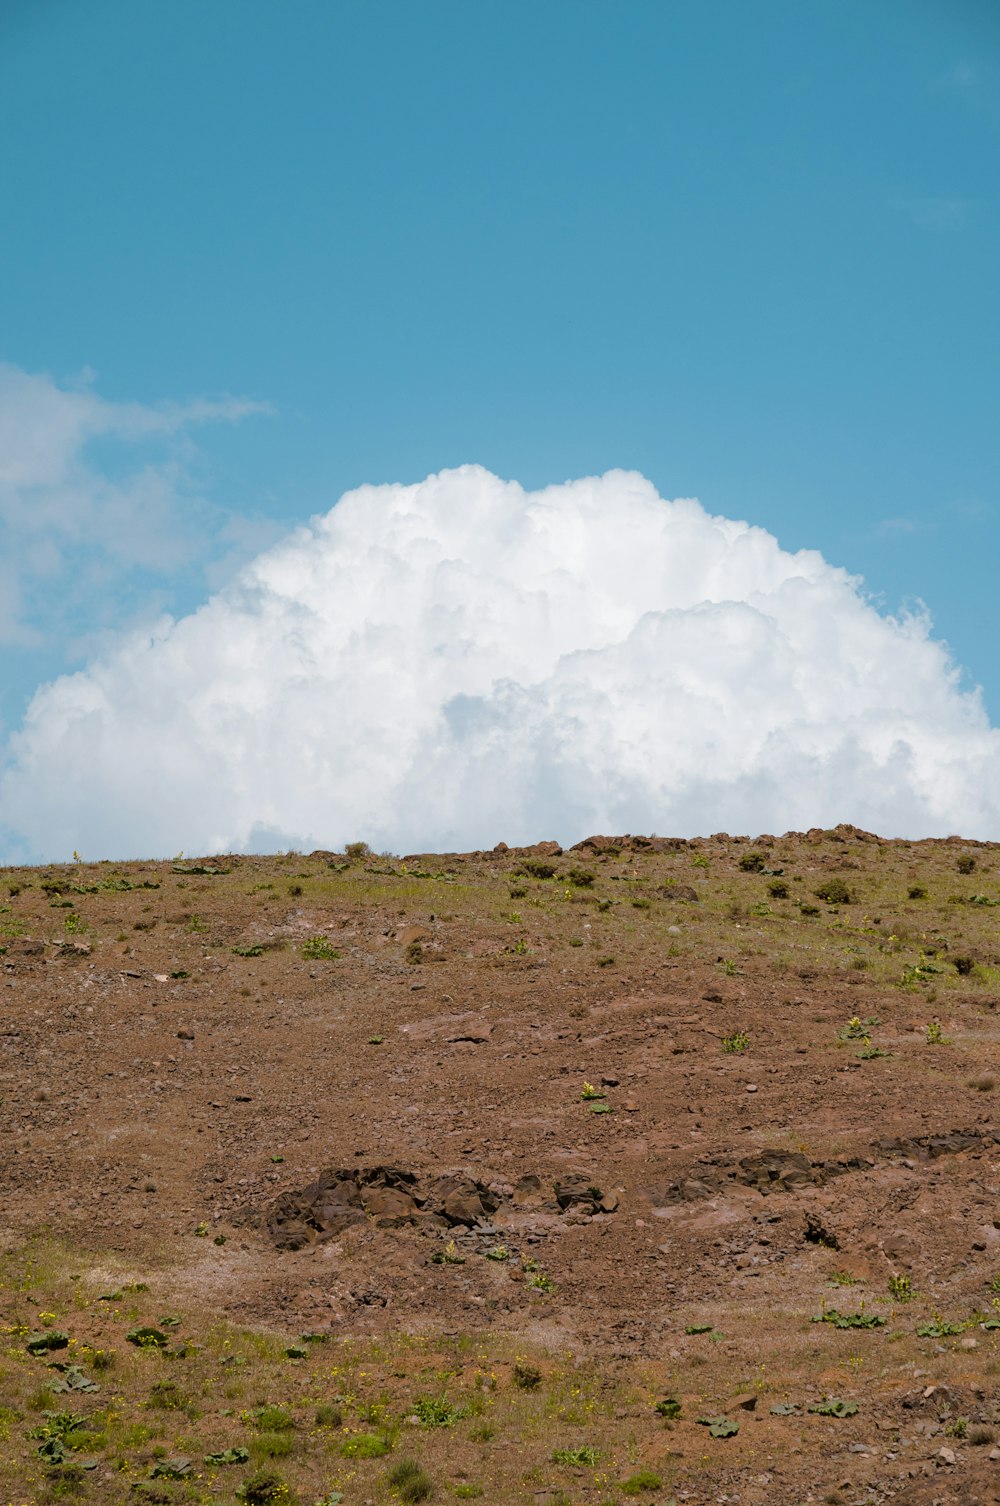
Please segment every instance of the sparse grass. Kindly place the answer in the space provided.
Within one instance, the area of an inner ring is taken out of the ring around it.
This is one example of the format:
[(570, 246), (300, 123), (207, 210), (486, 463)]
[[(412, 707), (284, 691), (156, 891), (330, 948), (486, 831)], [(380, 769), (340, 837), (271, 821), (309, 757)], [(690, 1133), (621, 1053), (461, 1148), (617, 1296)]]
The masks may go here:
[[(593, 1176), (609, 1176), (601, 1157), (618, 1153), (630, 1132), (645, 1136), (667, 1100), (660, 1097), (659, 1073), (679, 1068), (692, 1105), (705, 1102), (704, 1137), (678, 1146), (665, 1180), (717, 1148), (710, 1104), (715, 1072), (746, 1113), (748, 1134), (733, 1141), (740, 1156), (777, 1146), (806, 1148), (817, 1159), (868, 1152), (875, 1129), (866, 1121), (859, 1133), (849, 1093), (870, 1090), (876, 1106), (881, 1083), (890, 1083), (893, 1103), (908, 1105), (908, 1087), (932, 1080), (941, 1110), (924, 1129), (964, 1129), (989, 1107), (971, 1095), (993, 1091), (1000, 1072), (992, 1004), (1000, 989), (1000, 970), (995, 965), (996, 856), (983, 851), (975, 878), (966, 882), (953, 846), (905, 849), (882, 844), (839, 846), (828, 839), (759, 846), (769, 870), (786, 867), (784, 876), (736, 871), (738, 849), (718, 843), (655, 855), (586, 856), (593, 884), (574, 884), (567, 871), (579, 853), (552, 860), (554, 883), (531, 877), (510, 883), (517, 860), (486, 857), (445, 874), (445, 860), (423, 859), (419, 865), (361, 854), (350, 867), (296, 858), (293, 866), (318, 870), (294, 875), (277, 862), (234, 870), (234, 876), (186, 874), (163, 882), (187, 887), (187, 896), (174, 895), (172, 904), (198, 910), (206, 930), (186, 931), (186, 918), (172, 921), (169, 903), (157, 917), (157, 930), (135, 933), (125, 891), (102, 891), (77, 904), (107, 969), (167, 974), (156, 1003), (183, 1002), (185, 1020), (193, 1017), (192, 1001), (205, 986), (205, 936), (223, 938), (217, 957), (243, 985), (236, 1012), (256, 996), (281, 997), (287, 970), (307, 979), (300, 961), (302, 937), (345, 926), (344, 958), (331, 970), (316, 967), (306, 989), (323, 999), (324, 1029), (343, 1000), (333, 992), (387, 974), (387, 988), (426, 984), (428, 993), (405, 993), (414, 1019), (456, 1013), (465, 1006), (455, 982), (501, 965), (507, 970), (496, 977), (502, 991), (518, 973), (518, 987), (538, 963), (538, 982), (559, 981), (541, 1029), (558, 1031), (568, 1075), (557, 1080), (569, 1129), (557, 1126), (554, 1145), (539, 1138), (540, 1155), (526, 1167), (550, 1175), (544, 1152), (564, 1145)], [(565, 1249), (571, 1239), (584, 1249), (601, 1234), (599, 1225), (567, 1231), (568, 1239), (529, 1248), (554, 1274), (544, 1305), (522, 1277), (519, 1235), (505, 1228), (507, 1260), (459, 1235), (464, 1264), (421, 1271), (420, 1281), (448, 1283), (448, 1291), (485, 1294), (474, 1321), (489, 1320), (473, 1333), (449, 1336), (385, 1334), (377, 1338), (347, 1337), (351, 1319), (324, 1345), (299, 1345), (298, 1319), (283, 1333), (230, 1328), (167, 1288), (167, 1271), (147, 1272), (151, 1292), (125, 1290), (134, 1273), (105, 1254), (100, 1282), (89, 1282), (87, 1260), (58, 1253), (20, 1269), (8, 1255), (0, 1259), (4, 1324), (38, 1328), (40, 1310), (54, 1313), (53, 1326), (69, 1334), (74, 1361), (102, 1386), (98, 1396), (54, 1394), (45, 1357), (26, 1354), (22, 1337), (9, 1330), (0, 1349), (0, 1434), (7, 1432), (0, 1455), (0, 1500), (21, 1503), (25, 1480), (35, 1480), (37, 1444), (25, 1436), (46, 1411), (74, 1408), (87, 1414), (87, 1427), (75, 1433), (100, 1455), (100, 1487), (91, 1472), (81, 1471), (80, 1498), (113, 1506), (142, 1499), (129, 1485), (147, 1482), (152, 1462), (189, 1454), (198, 1473), (203, 1459), (242, 1445), (255, 1451), (250, 1466), (211, 1465), (200, 1488), (205, 1499), (231, 1500), (242, 1475), (282, 1473), (280, 1502), (297, 1496), (305, 1506), (343, 1491), (345, 1501), (406, 1499), (388, 1476), (405, 1439), (440, 1499), (520, 1500), (548, 1490), (551, 1502), (592, 1495), (596, 1503), (656, 1492), (707, 1500), (731, 1488), (721, 1471), (745, 1468), (743, 1449), (751, 1444), (764, 1456), (789, 1447), (789, 1432), (772, 1437), (771, 1429), (793, 1427), (762, 1405), (763, 1420), (728, 1441), (696, 1428), (699, 1414), (714, 1415), (738, 1389), (755, 1387), (798, 1404), (800, 1427), (823, 1429), (850, 1436), (836, 1415), (805, 1419), (806, 1404), (820, 1393), (803, 1389), (803, 1378), (821, 1376), (874, 1411), (896, 1386), (913, 1388), (912, 1371), (933, 1364), (933, 1379), (950, 1384), (969, 1374), (997, 1376), (999, 1334), (976, 1327), (977, 1352), (958, 1352), (959, 1337), (1000, 1289), (986, 1291), (989, 1254), (964, 1251), (945, 1321), (927, 1324), (938, 1281), (917, 1265), (911, 1279), (920, 1291), (886, 1290), (886, 1266), (861, 1287), (873, 1314), (890, 1318), (891, 1326), (870, 1332), (847, 1315), (850, 1333), (831, 1323), (808, 1325), (820, 1301), (815, 1287), (806, 1305), (795, 1306), (797, 1261), (809, 1261), (818, 1288), (831, 1257), (852, 1261), (858, 1251), (842, 1237), (843, 1257), (800, 1245), (801, 1230), (789, 1222), (758, 1225), (774, 1254), (794, 1250), (789, 1277), (764, 1318), (750, 1297), (734, 1300), (728, 1291), (676, 1319), (677, 1356), (668, 1358), (667, 1346), (647, 1362), (578, 1353), (572, 1356), (504, 1336), (505, 1306), (490, 1306), (499, 1296), (515, 1310), (559, 1313), (574, 1300), (581, 1273), (568, 1271)], [(609, 1029), (604, 1000), (653, 1001), (661, 989), (672, 997), (676, 996), (713, 1031), (731, 1030), (735, 1018), (753, 1035), (754, 1075), (764, 1089), (756, 1100), (743, 1100), (740, 1066), (720, 1056), (720, 1036), (679, 1028), (683, 1050), (671, 1064), (666, 1053), (653, 1053), (632, 1085), (628, 1056), (633, 1035)], [(321, 1155), (295, 1139), (309, 1124), (269, 1097), (244, 1110), (249, 1117), (265, 1111), (269, 1123), (247, 1175), (274, 1177), (274, 1190), (304, 1184)], [(507, 1094), (523, 1041), (498, 1033), (503, 1049), (458, 1047), (483, 1066), (490, 1079), (490, 1130), (502, 1146), (508, 1111), (524, 1114), (525, 1097)], [(23, 885), (5, 914), (0, 906), (0, 946), (11, 933), (61, 935), (65, 910), (49, 910), (49, 896), (37, 885)], [(407, 923), (427, 924), (432, 915), (441, 921), (441, 938), (462, 972), (430, 967), (439, 945), (421, 947), (422, 969), (415, 975), (400, 968), (400, 949), (381, 942)], [(881, 1013), (893, 1060), (861, 1070), (852, 1047), (836, 1049), (835, 1036), (858, 1009), (858, 1046), (871, 1039), (871, 1010)], [(185, 1259), (231, 1259), (237, 1272), (243, 1234), (229, 1228), (225, 1251), (212, 1247), (213, 1210), (207, 1198), (191, 1208), (184, 1221), (188, 1234), (204, 1221), (209, 1238), (186, 1241)], [(437, 1083), (432, 1072), (430, 1088), (413, 1083), (413, 1099), (441, 1125), (442, 1164), (457, 1163), (464, 1139), (447, 1140), (448, 1131), (469, 1128), (469, 1120), (444, 1125), (447, 1078)], [(633, 1242), (618, 1271), (625, 1282), (633, 1250), (638, 1263), (663, 1235), (656, 1225), (632, 1229), (632, 1216), (645, 1217), (627, 1192), (605, 1247), (626, 1227)], [(622, 1072), (622, 1090), (609, 1093), (616, 1115), (594, 1120), (577, 1097), (583, 1073)], [(125, 1341), (128, 1330), (161, 1326), (162, 1313), (182, 1304), (190, 1349), (182, 1353), (179, 1333), (167, 1329), (165, 1347), (140, 1348)], [(393, 1074), (401, 1057), (394, 1019), (380, 1007), (376, 1017), (364, 1021), (358, 1040), (370, 1039), (373, 1027), (386, 1032), (382, 1048), (361, 1053)], [(37, 1120), (22, 1133), (34, 1156), (60, 1128), (56, 1088), (51, 1102), (18, 1104)], [(806, 1090), (789, 1121), (758, 1117), (773, 1089), (776, 1115), (781, 1084), (802, 1069)], [(348, 1235), (335, 1266), (351, 1288), (364, 1286), (367, 1244)], [(499, 954), (511, 940), (512, 900), (530, 927), (530, 954), (522, 964)], [(453, 1422), (412, 1425), (413, 1400), (423, 1393), (455, 1410)], [(825, 894), (827, 909), (807, 902), (841, 858), (848, 901)], [(923, 1026), (935, 1008), (953, 1040), (947, 1050), (923, 1051)], [(320, 1268), (325, 1250), (302, 1259), (280, 1257), (277, 1263), (308, 1294), (310, 1282), (302, 1272)], [(960, 1174), (948, 1157), (917, 1167), (916, 1178), (937, 1178), (944, 1187)], [(391, 1453), (343, 1455), (342, 1445), (366, 1436), (395, 1448)], [(272, 1407), (283, 1411), (295, 1425), (271, 1427), (242, 1420)], [(763, 978), (775, 989), (771, 1015), (755, 1014), (754, 991)], [(195, 1498), (195, 1482), (158, 1480), (154, 1486), (176, 1499)], [(463, 927), (473, 919), (490, 945), (467, 955)], [(631, 1486), (647, 1460), (667, 1479), (664, 1486)], [(712, 1319), (708, 1333), (693, 1340), (681, 1334), (689, 1314)], [(834, 1129), (811, 1117), (813, 1098), (827, 1115), (831, 1102), (845, 1108)], [(222, 895), (242, 895), (243, 914), (226, 928)], [(670, 882), (697, 885), (697, 902), (683, 903), (669, 898)], [(969, 1420), (964, 1443), (992, 1442), (992, 1428)], [(800, 1466), (791, 1458), (792, 1474), (813, 1458), (819, 1431), (806, 1439)], [(799, 1206), (783, 1195), (760, 1203), (765, 1213)], [(676, 1400), (681, 1414), (657, 1414), (656, 1400)], [(640, 1100), (636, 1118), (627, 1117), (622, 1101), (627, 1093)], [(268, 938), (246, 942), (245, 963), (231, 954), (245, 936)], [(447, 1052), (435, 1042), (423, 1056), (448, 1061)], [(518, 1380), (518, 1368), (545, 1378), (532, 1385)], [(910, 969), (910, 996), (898, 991), (903, 969)], [(445, 1232), (422, 1247), (426, 1255), (445, 1244)], [(669, 1260), (656, 1259), (670, 1281), (679, 1280)], [(616, 972), (602, 977), (594, 967), (614, 959)], [(64, 998), (80, 1011), (75, 1029), (91, 1027), (69, 993)], [(352, 931), (346, 912), (364, 917), (364, 927)], [(48, 1484), (39, 1479), (33, 1494), (48, 1500)], [(197, 1062), (209, 1033), (205, 1030), (190, 1060)], [(671, 1308), (684, 1309), (679, 1287), (670, 1297)], [(588, 1464), (579, 1451), (597, 1450), (600, 1461)], [(142, 1200), (144, 1169), (137, 1174), (136, 1203)], [(114, 1291), (116, 1300), (98, 1304), (97, 1293)], [(357, 1135), (371, 1158), (374, 1138)], [(271, 1194), (267, 1183), (256, 1196), (261, 1207)], [(305, 1347), (305, 1357), (290, 1363), (287, 1354)], [(846, 1195), (859, 1188), (860, 1179), (842, 1184)], [(677, 968), (662, 972), (665, 959), (681, 959)], [(599, 1477), (560, 1473), (600, 1469)], [(117, 1084), (96, 1082), (94, 1087), (113, 1093)], [(271, 876), (278, 882), (255, 886), (251, 880)], [(276, 953), (276, 934), (287, 948), (283, 958)], [(70, 1284), (69, 1271), (83, 1272), (81, 1282)], [(649, 1170), (649, 1186), (661, 1175), (660, 1167)], [(45, 966), (47, 977), (58, 981), (56, 966)], [(285, 1162), (269, 1159), (272, 1150), (284, 1152)], [(764, 912), (763, 897), (781, 902)], [(168, 1019), (167, 1009), (156, 1010), (156, 1021)], [(789, 1500), (805, 1494), (789, 1485)], [(523, 1274), (550, 1279), (537, 1269)], [(661, 1154), (651, 1138), (650, 1156)], [(853, 1292), (846, 1306), (860, 1306)], [(156, 1172), (163, 1191), (168, 1177)]]

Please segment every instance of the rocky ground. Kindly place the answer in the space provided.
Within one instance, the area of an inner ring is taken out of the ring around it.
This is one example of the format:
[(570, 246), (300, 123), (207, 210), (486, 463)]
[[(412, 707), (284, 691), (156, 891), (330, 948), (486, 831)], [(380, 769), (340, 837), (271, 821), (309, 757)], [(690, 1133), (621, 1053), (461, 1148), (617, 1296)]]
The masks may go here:
[[(468, 1343), (504, 1394), (466, 1376), (455, 1383), (508, 1411), (491, 1444), (472, 1404), (434, 1464), (436, 1494), (533, 1501), (843, 1502), (1000, 1502), (1000, 1122), (997, 1118), (1000, 848), (966, 841), (892, 843), (848, 827), (771, 838), (592, 838), (566, 853), (553, 844), (462, 855), (376, 856), (364, 850), (0, 872), (0, 1149), (6, 1312), (10, 1500), (44, 1499), (70, 1477), (38, 1461), (29, 1391), (41, 1362), (20, 1344), (77, 1276), (76, 1343), (113, 1346), (116, 1320), (96, 1290), (112, 1271), (185, 1305), (190, 1329), (216, 1321), (291, 1342), (306, 1333), (369, 1355), (386, 1411), (381, 1434), (397, 1453), (407, 1425), (406, 1368), (390, 1345)], [(136, 1484), (167, 1499), (231, 1500), (242, 1476), (152, 1485), (153, 1440), (131, 1451), (108, 1443), (75, 1487), (95, 1500), (135, 1499)], [(348, 1402), (341, 1437), (291, 1452), (283, 1472), (304, 1501), (324, 1490), (353, 1426)], [(569, 1422), (552, 1400), (575, 1365), (591, 1380), (594, 1408)], [(344, 1500), (398, 1498), (379, 1461), (354, 1467)], [(601, 1433), (596, 1460), (560, 1467), (551, 1454)], [(514, 1385), (512, 1365), (532, 1361), (538, 1387)], [(739, 1423), (738, 1432), (710, 1431), (703, 1415)], [(297, 1362), (322, 1391), (312, 1349)], [(660, 1484), (625, 1488), (639, 1466)], [(516, 1410), (538, 1391), (535, 1422)]]

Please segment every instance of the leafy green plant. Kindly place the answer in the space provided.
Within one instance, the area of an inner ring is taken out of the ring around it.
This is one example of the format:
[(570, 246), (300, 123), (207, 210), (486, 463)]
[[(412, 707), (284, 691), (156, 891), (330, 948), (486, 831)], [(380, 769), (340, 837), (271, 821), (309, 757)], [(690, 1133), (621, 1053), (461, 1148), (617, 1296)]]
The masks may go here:
[(233, 954), (240, 957), (249, 958), (254, 958), (263, 955), (265, 949), (263, 945), (254, 943), (248, 943), (235, 946), (231, 949)]
[(722, 1047), (724, 1052), (731, 1054), (742, 1054), (750, 1047), (750, 1037), (745, 1031), (736, 1031), (722, 1038)]
[(139, 1326), (128, 1330), (125, 1336), (127, 1341), (134, 1346), (145, 1349), (165, 1349), (168, 1343), (168, 1335), (161, 1328), (153, 1326)]
[(681, 1416), (682, 1410), (682, 1405), (679, 1399), (674, 1397), (665, 1397), (656, 1403), (654, 1409), (659, 1415), (668, 1420), (675, 1420)]
[(840, 878), (831, 878), (815, 888), (813, 892), (816, 897), (832, 905), (846, 905), (852, 902), (852, 895), (848, 885)]
[(554, 1449), (550, 1457), (554, 1463), (569, 1467), (593, 1467), (597, 1465), (600, 1459), (600, 1451), (595, 1446), (584, 1445), (574, 1448)]
[(38, 1356), (47, 1352), (67, 1348), (70, 1341), (69, 1335), (58, 1329), (53, 1328), (30, 1334), (25, 1343), (24, 1347), (30, 1354)]
[(188, 1457), (178, 1455), (160, 1460), (152, 1468), (150, 1472), (150, 1479), (183, 1480), (191, 1474), (192, 1462)]
[(205, 1464), (215, 1466), (226, 1466), (243, 1464), (249, 1461), (250, 1455), (248, 1450), (241, 1446), (234, 1446), (225, 1450), (206, 1454), (203, 1459)]
[(87, 1377), (80, 1366), (75, 1364), (50, 1363), (50, 1368), (58, 1372), (58, 1377), (50, 1382), (50, 1387), (53, 1392), (61, 1393), (70, 1392), (96, 1392), (100, 1389), (97, 1383)]
[(829, 1282), (834, 1285), (840, 1287), (849, 1287), (856, 1284), (856, 1279), (849, 1272), (842, 1270), (833, 1270), (828, 1277)]
[(916, 988), (920, 985), (931, 981), (933, 977), (939, 974), (941, 969), (926, 961), (905, 965), (900, 978), (900, 986), (910, 988)]
[(451, 1264), (460, 1265), (466, 1263), (466, 1257), (459, 1252), (454, 1239), (449, 1239), (443, 1248), (433, 1253), (431, 1257), (431, 1263), (438, 1264)]
[(304, 960), (339, 960), (342, 954), (326, 936), (317, 934), (307, 940), (303, 945), (301, 950)]
[(912, 1288), (912, 1281), (909, 1276), (900, 1274), (891, 1274), (888, 1280), (888, 1290), (893, 1299), (900, 1303), (906, 1303), (912, 1300), (914, 1294)]
[(848, 1314), (840, 1313), (836, 1308), (826, 1308), (825, 1303), (822, 1312), (812, 1317), (812, 1322), (829, 1324), (839, 1329), (876, 1329), (886, 1325), (886, 1320), (877, 1314), (867, 1313), (863, 1310)]
[(739, 1433), (739, 1423), (731, 1420), (724, 1416), (704, 1417), (698, 1418), (698, 1423), (707, 1427), (711, 1436), (719, 1438), (734, 1436)]
[(962, 1333), (971, 1325), (967, 1323), (949, 1321), (936, 1317), (933, 1321), (920, 1325), (916, 1329), (917, 1336), (924, 1338), (938, 1338), (956, 1336)]
[(759, 873), (764, 871), (766, 866), (766, 859), (763, 853), (753, 850), (739, 856), (738, 866), (741, 871), (746, 872)]
[(422, 1426), (429, 1428), (451, 1427), (465, 1415), (465, 1410), (455, 1406), (444, 1396), (437, 1397), (424, 1397), (417, 1400), (413, 1409)]
[(830, 1416), (838, 1418), (843, 1418), (855, 1415), (859, 1411), (858, 1403), (853, 1401), (846, 1401), (834, 1398), (825, 1398), (820, 1402), (809, 1406), (807, 1410), (811, 1413), (823, 1416)]
[(926, 1025), (926, 1043), (930, 1045), (944, 1044), (945, 1040), (940, 1022), (937, 1018)]

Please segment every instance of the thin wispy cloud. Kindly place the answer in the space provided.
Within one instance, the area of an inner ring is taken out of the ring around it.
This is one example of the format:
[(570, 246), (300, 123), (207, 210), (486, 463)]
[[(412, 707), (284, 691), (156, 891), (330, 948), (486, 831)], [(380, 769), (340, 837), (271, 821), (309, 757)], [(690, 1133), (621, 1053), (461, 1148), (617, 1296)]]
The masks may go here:
[(892, 209), (904, 215), (915, 225), (922, 229), (944, 233), (952, 233), (964, 230), (969, 225), (974, 206), (971, 201), (956, 197), (895, 197), (889, 201)]
[[(69, 383), (0, 363), (0, 558), (7, 562), (0, 574), (0, 646), (41, 642), (54, 637), (73, 637), (76, 604), (100, 602), (92, 627), (120, 624), (156, 585), (182, 569), (195, 570), (216, 553), (215, 538), (229, 527), (229, 516), (201, 494), (190, 436), (202, 424), (237, 421), (267, 411), (265, 405), (234, 397), (152, 405), (111, 402), (97, 394), (89, 372)], [(102, 459), (93, 458), (99, 444)]]

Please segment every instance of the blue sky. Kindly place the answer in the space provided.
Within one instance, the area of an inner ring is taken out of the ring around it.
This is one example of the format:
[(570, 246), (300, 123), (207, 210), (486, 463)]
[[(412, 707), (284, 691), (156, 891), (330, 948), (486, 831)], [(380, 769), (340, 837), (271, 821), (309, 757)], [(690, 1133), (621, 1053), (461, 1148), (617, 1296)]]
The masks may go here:
[(891, 612), (919, 597), (998, 721), (1000, 596), (993, 583), (1000, 539), (1000, 218), (1000, 12), (990, 0), (687, 0), (338, 3), (334, 0), (176, 0), (157, 6), (122, 0), (6, 0), (0, 8), (0, 361), (114, 405), (158, 406), (232, 397), (246, 404), (154, 433), (91, 426), (75, 458), (112, 486), (147, 466), (165, 500), (154, 544), (116, 554), (106, 521), (79, 531), (57, 565), (8, 525), (6, 591), (20, 590), (20, 634), (11, 634), (0, 675), (0, 725), (15, 729), (35, 685), (76, 665), (152, 610), (190, 611), (256, 550), (360, 483), (408, 481), (470, 461), (530, 488), (619, 467), (642, 471), (665, 497), (697, 496), (710, 512), (749, 520), (864, 577), (867, 589)]

